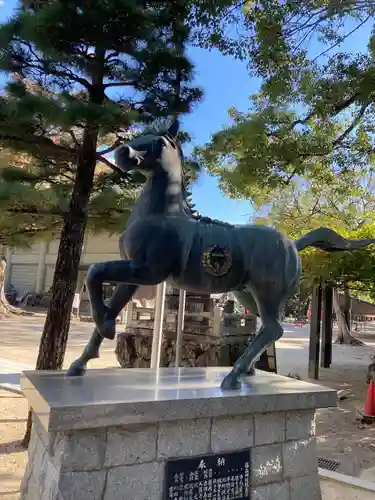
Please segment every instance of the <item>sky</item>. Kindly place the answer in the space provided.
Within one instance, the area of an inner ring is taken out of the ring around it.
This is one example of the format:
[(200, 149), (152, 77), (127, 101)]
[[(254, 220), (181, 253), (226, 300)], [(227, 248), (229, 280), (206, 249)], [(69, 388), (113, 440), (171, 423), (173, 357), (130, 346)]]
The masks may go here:
[[(188, 53), (195, 66), (196, 84), (204, 89), (204, 96), (202, 101), (195, 107), (194, 112), (182, 119), (183, 126), (191, 135), (193, 139), (193, 146), (202, 145), (210, 140), (211, 135), (229, 123), (227, 110), (233, 106), (245, 112), (249, 107), (249, 96), (258, 90), (259, 82), (249, 76), (245, 63), (223, 56), (217, 51), (209, 51), (195, 48), (191, 48)], [(192, 188), (193, 198), (196, 208), (201, 214), (232, 223), (239, 224), (247, 223), (251, 214), (251, 204), (247, 201), (231, 200), (222, 193), (218, 187), (216, 178), (207, 174), (203, 173)], [(18, 0), (0, 0), (0, 22), (6, 21)], [(362, 37), (357, 35), (354, 40), (355, 49), (361, 50), (365, 47), (359, 47), (368, 41), (368, 32)], [(347, 49), (354, 43), (352, 39), (341, 47)], [(315, 44), (310, 50), (319, 52), (320, 48)]]
[[(250, 78), (246, 65), (229, 57), (224, 57), (217, 51), (208, 52), (202, 49), (191, 49), (189, 55), (196, 67), (196, 83), (204, 89), (204, 96), (202, 102), (196, 106), (195, 111), (183, 119), (183, 125), (192, 136), (194, 144), (200, 145), (209, 141), (211, 135), (219, 130), (229, 122), (227, 110), (233, 106), (245, 111), (249, 106), (249, 96), (257, 90), (258, 84), (255, 80)], [(203, 173), (192, 190), (194, 202), (198, 211), (205, 215), (232, 223), (247, 223), (251, 213), (251, 204), (247, 201), (231, 200), (222, 193), (217, 185), (217, 178)]]

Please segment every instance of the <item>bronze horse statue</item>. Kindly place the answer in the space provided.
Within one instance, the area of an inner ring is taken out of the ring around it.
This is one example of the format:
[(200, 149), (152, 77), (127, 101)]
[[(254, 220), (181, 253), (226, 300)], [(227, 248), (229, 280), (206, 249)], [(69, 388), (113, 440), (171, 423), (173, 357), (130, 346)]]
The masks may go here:
[[(99, 349), (104, 337), (112, 340), (115, 336), (116, 317), (132, 298), (140, 286), (155, 285), (165, 281), (188, 291), (218, 293), (232, 291), (243, 306), (260, 317), (262, 325), (256, 336), (222, 382), (222, 389), (239, 389), (241, 374), (253, 374), (255, 362), (271, 343), (277, 341), (283, 334), (280, 313), (288, 297), (295, 292), (301, 277), (301, 265), (298, 252), (310, 245), (328, 252), (352, 250), (374, 243), (375, 239), (353, 241), (345, 239), (335, 232), (326, 228), (316, 229), (296, 241), (291, 241), (276, 229), (258, 225), (231, 225), (199, 216), (194, 212), (186, 186), (182, 151), (177, 139), (178, 122), (174, 122), (169, 128), (163, 131), (155, 129), (123, 144), (115, 151), (116, 165), (124, 172), (138, 169), (147, 174), (147, 180), (127, 222), (126, 228), (120, 237), (120, 249), (122, 260), (97, 263), (89, 267), (87, 283), (95, 329), (90, 340), (79, 359), (73, 362), (68, 372), (70, 376), (83, 375), (89, 360), (99, 356)], [(103, 300), (102, 285), (105, 281), (118, 284), (107, 306)]]

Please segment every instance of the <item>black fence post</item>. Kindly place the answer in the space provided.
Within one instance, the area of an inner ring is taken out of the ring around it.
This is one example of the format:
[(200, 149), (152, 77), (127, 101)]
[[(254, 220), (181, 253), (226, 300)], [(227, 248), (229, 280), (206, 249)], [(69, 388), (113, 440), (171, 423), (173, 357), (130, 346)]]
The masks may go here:
[(308, 374), (309, 378), (318, 379), (319, 377), (319, 365), (320, 343), (320, 333), (321, 311), (322, 288), (320, 284), (318, 284), (313, 286), (311, 310), (310, 331), (309, 355)]
[(333, 330), (333, 287), (326, 284), (324, 287), (322, 297), (322, 332), (321, 355), (321, 366), (325, 368), (330, 368), (332, 361), (332, 352)]

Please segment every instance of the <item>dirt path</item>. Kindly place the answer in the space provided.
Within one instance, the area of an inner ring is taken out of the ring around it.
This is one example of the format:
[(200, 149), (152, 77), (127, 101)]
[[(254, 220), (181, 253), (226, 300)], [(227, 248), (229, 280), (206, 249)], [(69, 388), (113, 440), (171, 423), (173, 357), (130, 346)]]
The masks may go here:
[[(19, 318), (0, 318), (0, 359), (3, 358), (23, 363), (26, 365), (34, 366), (37, 358), (39, 343), (44, 323), (44, 318), (21, 317)], [(64, 366), (68, 367), (71, 362), (80, 355), (93, 330), (92, 323), (82, 322), (73, 319), (71, 326), (65, 358)], [(114, 352), (115, 346), (115, 341), (105, 340), (101, 347), (101, 355), (100, 360), (93, 360), (90, 365), (94, 368), (113, 366), (118, 366)]]
[(23, 436), (28, 406), (26, 400), (21, 395), (13, 394), (8, 391), (0, 391), (0, 500), (18, 500), (20, 485), (27, 459), (27, 453), (20, 445), (20, 441)]
[[(308, 381), (329, 387), (345, 393), (345, 400), (337, 400), (337, 408), (326, 409), (317, 411), (316, 424), (318, 451), (319, 456), (340, 461), (340, 468), (336, 471), (355, 476), (359, 476), (364, 470), (374, 466), (375, 446), (375, 426), (362, 425), (359, 419), (359, 411), (363, 409), (368, 387), (366, 383), (366, 374), (371, 355), (375, 352), (375, 333), (357, 333), (357, 335), (367, 344), (363, 347), (357, 347), (333, 345), (332, 367), (328, 369), (320, 368), (319, 381), (311, 380)], [(309, 327), (295, 328), (285, 325), (285, 334), (277, 349), (279, 373), (285, 375), (292, 371), (297, 372), (304, 380), (308, 380), (307, 373), (308, 359)]]
[(363, 408), (367, 390), (365, 382), (365, 374), (362, 368), (356, 370), (351, 367), (350, 371), (344, 367), (337, 367), (322, 375), (319, 383), (338, 390), (344, 390), (348, 397), (344, 400), (339, 400), (337, 409), (318, 410), (316, 422), (318, 449), (318, 454), (323, 457), (337, 460), (341, 462), (338, 472), (356, 476), (367, 469), (374, 466), (375, 448), (375, 425), (362, 425), (357, 412)]

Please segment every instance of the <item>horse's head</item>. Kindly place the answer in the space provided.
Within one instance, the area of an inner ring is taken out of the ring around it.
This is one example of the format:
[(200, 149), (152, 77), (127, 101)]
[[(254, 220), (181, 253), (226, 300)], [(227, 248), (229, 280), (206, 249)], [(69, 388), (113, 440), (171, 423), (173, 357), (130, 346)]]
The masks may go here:
[(117, 165), (122, 171), (127, 172), (134, 170), (140, 170), (144, 172), (172, 172), (173, 168), (176, 168), (176, 162), (181, 162), (181, 150), (176, 138), (179, 128), (179, 124), (177, 120), (169, 128), (164, 131), (153, 130), (132, 140), (130, 140), (119, 146), (115, 152), (115, 160)]

